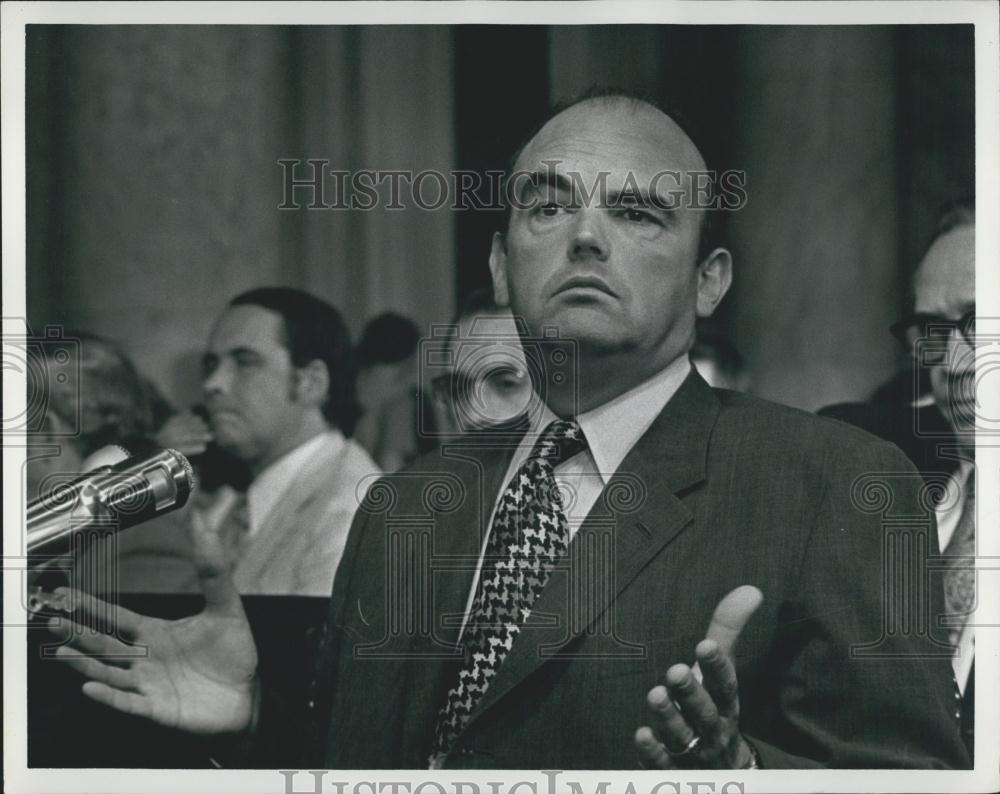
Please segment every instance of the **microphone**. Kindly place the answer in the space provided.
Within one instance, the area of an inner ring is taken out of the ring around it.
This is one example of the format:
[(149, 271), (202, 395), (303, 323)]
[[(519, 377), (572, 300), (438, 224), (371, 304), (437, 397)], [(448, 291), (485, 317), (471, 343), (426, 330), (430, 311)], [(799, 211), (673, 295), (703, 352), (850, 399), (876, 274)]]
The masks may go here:
[[(47, 557), (65, 552), (74, 534), (90, 528), (120, 531), (182, 507), (187, 501), (194, 485), (193, 469), (183, 454), (167, 448), (145, 456), (130, 457), (110, 465), (104, 465), (56, 488), (50, 493), (29, 503), (27, 507), (27, 548), (30, 565), (43, 561), (30, 558), (43, 552)], [(109, 453), (108, 459), (113, 460), (122, 453)]]

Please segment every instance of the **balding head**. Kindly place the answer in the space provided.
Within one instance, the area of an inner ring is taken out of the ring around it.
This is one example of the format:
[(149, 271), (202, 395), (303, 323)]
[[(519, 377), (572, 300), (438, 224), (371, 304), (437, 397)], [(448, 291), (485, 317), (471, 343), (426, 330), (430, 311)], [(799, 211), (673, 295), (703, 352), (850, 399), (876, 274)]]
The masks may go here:
[(914, 276), (914, 305), (917, 312), (954, 317), (960, 317), (975, 301), (975, 226), (962, 224), (936, 239), (921, 262)]
[(913, 308), (916, 316), (927, 318), (931, 326), (937, 317), (944, 321), (959, 323), (962, 327), (951, 332), (945, 341), (927, 334), (918, 344), (924, 345), (918, 356), (919, 363), (929, 366), (930, 381), (936, 403), (960, 437), (972, 438), (976, 422), (975, 350), (962, 332), (968, 333), (970, 321), (966, 319), (975, 309), (975, 225), (974, 204), (957, 204), (945, 214), (937, 230), (937, 235), (919, 265), (913, 280)]
[(674, 120), (651, 104), (622, 97), (602, 97), (583, 100), (556, 114), (527, 142), (516, 159), (511, 194), (515, 202), (506, 235), (495, 237), (491, 260), (496, 299), (524, 318), (527, 330), (538, 336), (552, 328), (576, 344), (583, 367), (581, 394), (585, 404), (596, 405), (661, 369), (687, 351), (693, 338), (695, 318), (710, 316), (730, 284), (730, 257), (726, 250), (714, 248), (703, 255), (699, 243), (706, 196), (695, 180), (706, 171), (704, 159), (690, 138)]
[(667, 113), (645, 100), (621, 95), (612, 94), (581, 99), (556, 113), (521, 147), (514, 161), (514, 170), (531, 169), (545, 158), (536, 156), (553, 139), (558, 139), (585, 124), (614, 127), (616, 131), (631, 128), (631, 138), (654, 152), (653, 156), (661, 158), (664, 170), (697, 171), (707, 170), (703, 156), (684, 129)]
[[(612, 123), (616, 120), (629, 120), (633, 129), (630, 137), (645, 137), (644, 144), (651, 149), (659, 171), (670, 172), (657, 180), (656, 189), (661, 199), (673, 205), (694, 206), (714, 205), (717, 187), (703, 155), (692, 138), (687, 124), (675, 110), (666, 110), (653, 100), (615, 91), (591, 90), (578, 98), (558, 106), (516, 150), (509, 164), (509, 175), (513, 182), (534, 170), (545, 160), (546, 144), (559, 139), (568, 131), (578, 127), (584, 119), (603, 117)], [(719, 212), (700, 210), (698, 261), (719, 245)], [(510, 206), (508, 202), (504, 227), (509, 227)], [(507, 185), (510, 199), (513, 185)], [(700, 191), (697, 200), (693, 194), (695, 190)]]

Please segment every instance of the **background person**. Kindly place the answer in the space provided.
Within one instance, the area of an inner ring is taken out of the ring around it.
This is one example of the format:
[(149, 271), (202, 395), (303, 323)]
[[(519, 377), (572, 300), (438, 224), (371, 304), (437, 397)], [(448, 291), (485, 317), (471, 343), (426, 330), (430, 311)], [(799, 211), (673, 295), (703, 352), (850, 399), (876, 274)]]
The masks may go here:
[(115, 444), (127, 447), (153, 435), (153, 413), (145, 382), (118, 344), (111, 340), (88, 332), (69, 331), (66, 338), (78, 340), (78, 344), (64, 347), (68, 360), (57, 362), (50, 360), (54, 350), (49, 346), (29, 347), (29, 355), (41, 356), (36, 367), (54, 375), (46, 380), (47, 396), (39, 430), (29, 436), (29, 452), (26, 473), (27, 495), (29, 500), (37, 498), (56, 481), (62, 482), (79, 474), (82, 460), (106, 445)]
[(820, 412), (855, 424), (898, 445), (908, 455), (939, 497), (935, 510), (939, 545), (944, 555), (952, 558), (934, 583), (943, 585), (946, 596), (944, 621), (948, 623), (956, 685), (963, 695), (960, 711), (963, 737), (971, 757), (974, 747), (974, 615), (976, 603), (975, 552), (975, 438), (976, 416), (975, 366), (975, 201), (971, 197), (950, 204), (941, 215), (927, 250), (912, 278), (911, 312), (892, 328), (911, 355), (911, 366), (879, 390), (868, 403), (835, 405)]
[(532, 410), (536, 410), (527, 363), (518, 335), (517, 327), (509, 309), (495, 304), (491, 288), (471, 292), (461, 307), (454, 321), (443, 355), (432, 362), (423, 362), (423, 376), (432, 385), (437, 425), (446, 437), (454, 438), (479, 430), (511, 428), (523, 423)]
[(366, 448), (384, 471), (396, 471), (435, 445), (433, 427), (427, 427), (428, 433), (419, 433), (421, 426), (426, 427), (431, 418), (429, 412), (419, 417), (419, 411), (425, 410), (426, 401), (419, 396), (417, 353), (420, 331), (412, 321), (394, 313), (384, 313), (374, 318), (366, 325), (356, 352), (358, 370), (357, 387), (362, 414), (356, 429), (356, 441)]
[(211, 331), (203, 359), (204, 402), (216, 444), (245, 463), (252, 477), (245, 497), (239, 496), (219, 527), (237, 588), (244, 594), (327, 595), (348, 531), (367, 479), (379, 469), (364, 450), (349, 437), (354, 427), (356, 408), (350, 339), (335, 307), (303, 291), (284, 287), (266, 287), (245, 292), (232, 300)]
[[(67, 360), (38, 362), (55, 376), (47, 379), (48, 393), (39, 431), (28, 435), (29, 450), (26, 472), (27, 498), (32, 501), (99, 464), (98, 457), (109, 444), (122, 447), (135, 457), (150, 454), (159, 446), (155, 436), (156, 402), (160, 396), (115, 341), (91, 333), (69, 331), (66, 336), (78, 343), (64, 348), (68, 355)], [(124, 540), (129, 533), (109, 536), (90, 535), (89, 546), (51, 567), (72, 572), (74, 586), (89, 592), (109, 593), (125, 589), (141, 589), (147, 573), (144, 550)], [(162, 515), (144, 525), (142, 532), (185, 546), (186, 512)], [(160, 569), (191, 566), (189, 560), (159, 558)], [(41, 355), (50, 356), (52, 348), (41, 344)]]

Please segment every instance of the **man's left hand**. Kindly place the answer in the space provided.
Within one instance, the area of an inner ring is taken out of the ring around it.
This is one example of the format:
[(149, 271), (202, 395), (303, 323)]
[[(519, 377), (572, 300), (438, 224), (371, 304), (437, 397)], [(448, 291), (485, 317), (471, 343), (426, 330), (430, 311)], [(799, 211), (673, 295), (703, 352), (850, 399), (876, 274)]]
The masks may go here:
[(753, 586), (742, 586), (729, 593), (716, 608), (704, 640), (695, 649), (697, 664), (692, 668), (684, 664), (673, 665), (666, 673), (666, 686), (656, 686), (648, 692), (647, 699), (651, 712), (651, 724), (639, 728), (634, 737), (642, 766), (652, 769), (697, 768), (739, 769), (750, 767), (754, 760), (753, 750), (740, 732), (738, 684), (733, 657), (733, 648), (743, 628), (763, 599), (761, 592)]

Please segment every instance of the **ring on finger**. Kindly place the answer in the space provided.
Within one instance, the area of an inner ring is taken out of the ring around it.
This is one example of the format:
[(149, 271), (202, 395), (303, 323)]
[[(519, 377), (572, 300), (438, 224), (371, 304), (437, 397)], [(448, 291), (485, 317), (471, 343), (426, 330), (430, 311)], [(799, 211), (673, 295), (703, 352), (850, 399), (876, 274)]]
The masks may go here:
[(702, 738), (695, 733), (683, 749), (679, 751), (671, 751), (668, 747), (667, 751), (670, 756), (677, 759), (696, 754), (700, 749), (702, 742)]

